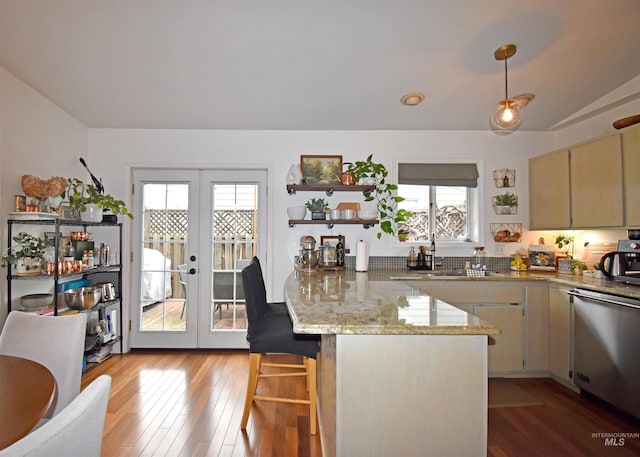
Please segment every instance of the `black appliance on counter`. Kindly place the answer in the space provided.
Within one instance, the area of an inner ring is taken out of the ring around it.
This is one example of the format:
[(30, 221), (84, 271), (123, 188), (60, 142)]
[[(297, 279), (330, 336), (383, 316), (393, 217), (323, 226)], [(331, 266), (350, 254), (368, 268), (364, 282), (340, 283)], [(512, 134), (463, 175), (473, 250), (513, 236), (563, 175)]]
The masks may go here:
[(617, 251), (608, 253), (603, 256), (600, 262), (600, 268), (606, 277), (613, 280), (631, 284), (640, 285), (640, 240), (619, 240)]

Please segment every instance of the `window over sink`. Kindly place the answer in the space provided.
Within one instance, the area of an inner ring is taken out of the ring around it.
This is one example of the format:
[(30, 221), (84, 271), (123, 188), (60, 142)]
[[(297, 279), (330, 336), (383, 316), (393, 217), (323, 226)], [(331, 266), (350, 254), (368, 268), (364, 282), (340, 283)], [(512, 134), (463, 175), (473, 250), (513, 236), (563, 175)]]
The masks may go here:
[(442, 241), (461, 242), (476, 241), (478, 237), (478, 197), (477, 186), (478, 172), (476, 163), (398, 163), (398, 194), (405, 198), (398, 207), (411, 211), (414, 215), (407, 222), (399, 225), (400, 229), (406, 230), (408, 234), (407, 241), (423, 242), (431, 239), (431, 234), (435, 234), (436, 240)]

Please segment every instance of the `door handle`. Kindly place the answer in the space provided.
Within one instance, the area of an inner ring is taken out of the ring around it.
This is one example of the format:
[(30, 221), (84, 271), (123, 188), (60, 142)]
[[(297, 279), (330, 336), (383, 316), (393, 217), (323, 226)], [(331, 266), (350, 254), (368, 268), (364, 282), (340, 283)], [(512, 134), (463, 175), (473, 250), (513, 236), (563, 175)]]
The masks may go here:
[(187, 272), (187, 274), (192, 275), (196, 274), (196, 269), (194, 268), (190, 268)]

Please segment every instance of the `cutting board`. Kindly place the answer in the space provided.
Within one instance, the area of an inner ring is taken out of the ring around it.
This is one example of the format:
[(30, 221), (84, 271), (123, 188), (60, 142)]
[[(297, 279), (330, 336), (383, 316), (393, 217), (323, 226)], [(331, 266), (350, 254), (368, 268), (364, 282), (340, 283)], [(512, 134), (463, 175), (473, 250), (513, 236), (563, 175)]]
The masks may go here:
[(336, 209), (340, 210), (344, 210), (349, 209), (353, 210), (357, 213), (360, 209), (360, 203), (356, 202), (341, 202), (337, 205)]

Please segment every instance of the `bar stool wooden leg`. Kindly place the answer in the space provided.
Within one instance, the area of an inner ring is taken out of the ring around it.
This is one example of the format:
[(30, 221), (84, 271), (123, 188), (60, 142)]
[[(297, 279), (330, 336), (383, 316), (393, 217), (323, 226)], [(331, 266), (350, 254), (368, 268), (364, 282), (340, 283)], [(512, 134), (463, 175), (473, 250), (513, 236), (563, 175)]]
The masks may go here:
[(250, 353), (249, 377), (242, 419), (241, 422), (241, 429), (246, 429), (246, 427), (251, 408), (256, 391), (261, 362), (261, 353)]
[(310, 435), (316, 435), (317, 431), (317, 415), (316, 392), (316, 359), (310, 358), (306, 358), (305, 364), (307, 365), (307, 382), (309, 394), (309, 409), (310, 431)]

